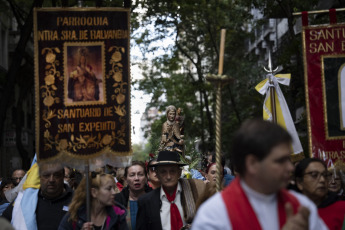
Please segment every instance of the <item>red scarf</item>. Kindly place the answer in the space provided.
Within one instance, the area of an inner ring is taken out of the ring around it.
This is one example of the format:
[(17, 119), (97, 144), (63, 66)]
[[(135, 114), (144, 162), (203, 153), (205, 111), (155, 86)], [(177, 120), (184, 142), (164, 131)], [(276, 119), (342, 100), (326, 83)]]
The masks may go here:
[[(254, 211), (244, 191), (240, 184), (240, 179), (237, 177), (221, 194), (226, 206), (233, 230), (242, 230), (247, 229), (256, 230), (260, 230), (262, 229)], [(280, 229), (283, 227), (286, 221), (285, 203), (289, 202), (293, 208), (294, 214), (297, 213), (298, 208), (299, 204), (298, 200), (286, 190), (282, 190), (278, 192), (278, 212)]]
[(163, 189), (168, 200), (171, 204), (170, 209), (170, 214), (171, 230), (180, 230), (183, 225), (183, 224), (180, 213), (177, 206), (174, 201), (176, 196), (177, 186), (176, 187), (174, 192), (171, 196), (163, 187)]

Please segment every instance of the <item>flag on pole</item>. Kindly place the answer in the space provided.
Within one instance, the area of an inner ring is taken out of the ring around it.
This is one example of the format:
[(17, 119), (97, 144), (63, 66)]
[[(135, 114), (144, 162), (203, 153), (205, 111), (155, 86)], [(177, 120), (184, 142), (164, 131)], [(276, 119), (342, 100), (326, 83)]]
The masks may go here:
[[(263, 119), (266, 120), (272, 121), (272, 115), (271, 106), (272, 100), (269, 92), (269, 88), (273, 86), (275, 89), (275, 104), (277, 120), (277, 123), (287, 130), (292, 137), (293, 141), (292, 144), (293, 154), (301, 154), (303, 157), (303, 150), (292, 118), (290, 112), (283, 94), (280, 88), (278, 83), (289, 86), (290, 82), (291, 74), (279, 74), (275, 75), (271, 74), (267, 74), (267, 78), (258, 84), (255, 88), (259, 93), (266, 96), (263, 107)], [(270, 84), (269, 80), (270, 76), (272, 79), (273, 85)]]
[(21, 190), (20, 190), (16, 199), (14, 205), (11, 223), (16, 230), (37, 230), (36, 216), (36, 212), (35, 212), (38, 200), (38, 194), (40, 187), (39, 173), (39, 169), (36, 160), (36, 154), (30, 169), (27, 173), (27, 176)]

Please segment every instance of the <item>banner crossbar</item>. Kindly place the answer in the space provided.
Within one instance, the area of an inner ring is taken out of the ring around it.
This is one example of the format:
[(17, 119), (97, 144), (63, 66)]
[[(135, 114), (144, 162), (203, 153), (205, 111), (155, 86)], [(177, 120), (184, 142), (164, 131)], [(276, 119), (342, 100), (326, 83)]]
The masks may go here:
[[(308, 15), (315, 14), (329, 13), (329, 9), (325, 10), (319, 10), (311, 11), (307, 11)], [(302, 12), (296, 12), (291, 15), (295, 16), (301, 16), (302, 14)], [(345, 8), (338, 8), (340, 9), (336, 9), (335, 8), (336, 12), (341, 12), (345, 11)]]

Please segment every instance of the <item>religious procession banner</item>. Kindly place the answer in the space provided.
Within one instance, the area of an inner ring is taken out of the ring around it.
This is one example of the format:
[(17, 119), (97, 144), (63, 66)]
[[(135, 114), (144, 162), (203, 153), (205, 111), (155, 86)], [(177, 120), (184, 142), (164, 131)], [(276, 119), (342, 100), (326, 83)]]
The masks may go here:
[(103, 162), (116, 166), (128, 163), (131, 153), (130, 104), (130, 70), (129, 66), (130, 56), (129, 52), (130, 32), (130, 16), (129, 9), (109, 8), (42, 8), (34, 10), (35, 73), (36, 117), (36, 148), (38, 161), (54, 161), (65, 162), (74, 167), (82, 166), (86, 163), (93, 164)]
[(323, 159), (326, 161), (334, 163), (343, 163), (345, 158), (345, 24), (331, 24), (333, 25), (315, 26), (304, 26), (303, 31), (304, 67), (305, 71), (305, 86), (308, 121), (309, 146), (311, 156)]

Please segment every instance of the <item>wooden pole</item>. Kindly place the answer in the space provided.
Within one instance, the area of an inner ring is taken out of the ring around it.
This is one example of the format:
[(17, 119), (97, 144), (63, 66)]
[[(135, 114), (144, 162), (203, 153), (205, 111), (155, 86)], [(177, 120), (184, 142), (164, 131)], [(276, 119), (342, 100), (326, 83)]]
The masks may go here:
[(264, 66), (265, 71), (269, 73), (269, 88), (271, 107), (272, 118), (272, 122), (276, 124), (277, 123), (276, 106), (275, 90), (273, 78), (274, 78), (274, 76), (273, 74), (278, 70), (278, 66), (276, 69), (273, 69), (272, 61), (271, 57), (271, 53), (269, 50), (268, 64), (268, 68), (267, 70)]
[[(277, 124), (276, 107), (275, 89), (274, 87), (275, 86), (270, 86), (269, 89), (271, 101), (272, 120), (273, 123)], [(273, 85), (274, 84), (272, 78), (271, 80), (272, 76), (270, 76), (269, 81), (271, 85)]]
[(221, 94), (222, 86), (227, 83), (232, 81), (232, 78), (231, 78), (221, 74), (223, 74), (223, 66), (224, 54), (225, 40), (226, 30), (222, 28), (221, 33), (221, 39), (220, 46), (219, 59), (218, 74), (216, 75), (212, 74), (208, 74), (206, 78), (209, 81), (215, 83), (216, 87), (216, 190), (221, 192), (222, 184), (221, 176), (223, 172), (221, 170), (222, 167), (221, 162), (221, 98)]
[[(216, 189), (217, 191), (221, 191), (221, 182), (222, 184), (221, 176), (223, 172), (221, 172), (221, 96), (222, 82), (218, 80), (217, 84), (216, 103)], [(225, 44), (226, 30), (222, 28), (221, 32), (220, 53), (219, 57), (218, 76), (221, 76), (223, 73), (224, 51)]]
[(223, 68), (224, 56), (225, 40), (226, 35), (226, 31), (227, 30), (223, 29), (222, 28), (221, 33), (220, 49), (219, 60), (218, 71), (218, 75), (222, 75), (223, 73)]
[(90, 208), (91, 210), (90, 195), (90, 187), (91, 189), (90, 182), (89, 167), (89, 163), (88, 162), (85, 166), (86, 186), (86, 207), (87, 211), (86, 209), (87, 217), (87, 222), (90, 222), (91, 220), (91, 215)]

